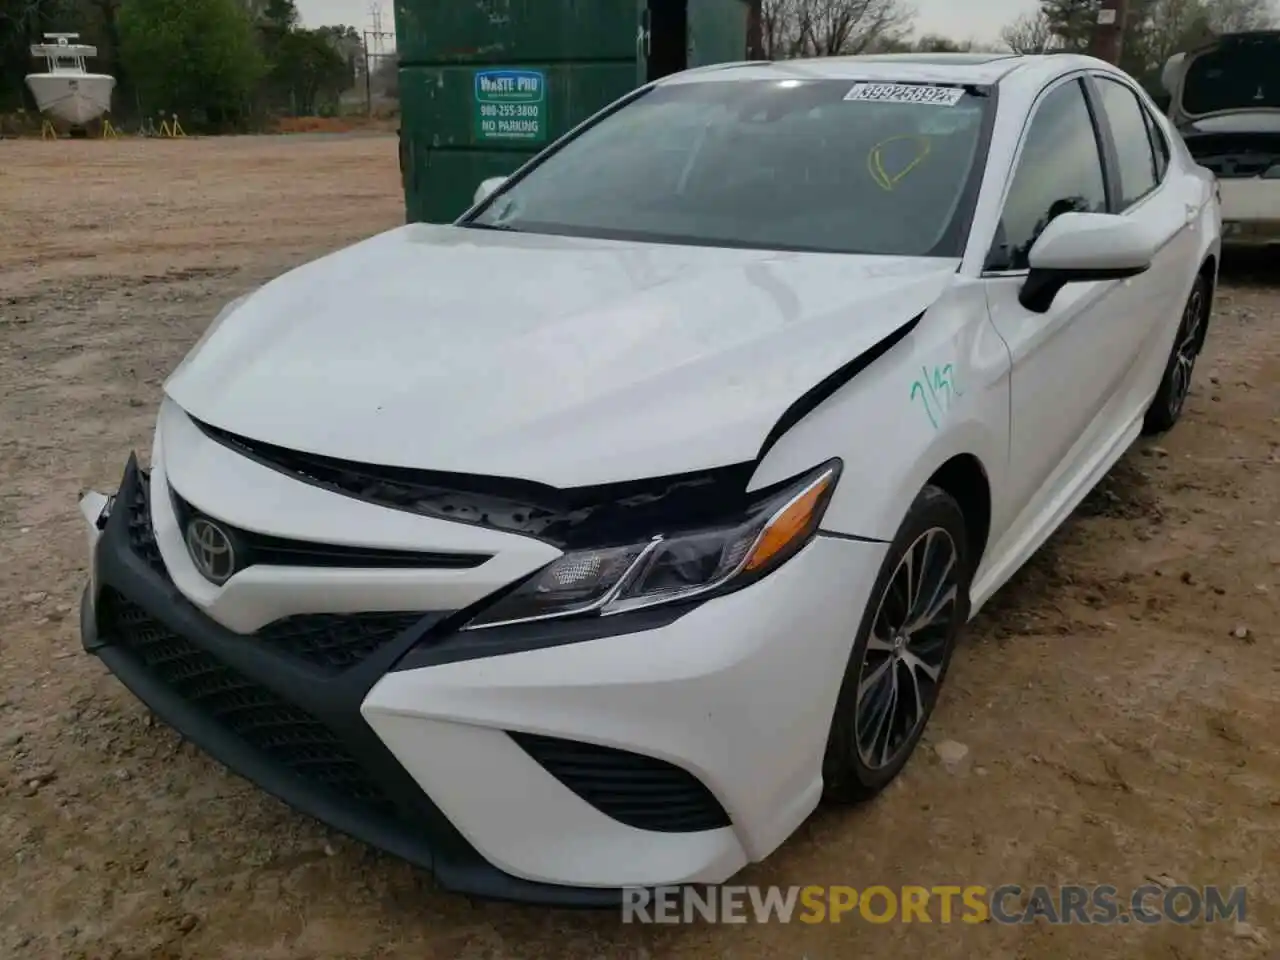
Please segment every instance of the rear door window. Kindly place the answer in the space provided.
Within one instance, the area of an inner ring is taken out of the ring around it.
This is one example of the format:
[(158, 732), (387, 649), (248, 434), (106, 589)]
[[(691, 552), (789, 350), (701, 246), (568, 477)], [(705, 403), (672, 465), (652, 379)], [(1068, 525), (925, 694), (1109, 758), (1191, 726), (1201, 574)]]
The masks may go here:
[(1119, 163), (1119, 176), (1122, 201), (1120, 207), (1121, 211), (1129, 208), (1155, 189), (1159, 181), (1155, 156), (1152, 146), (1149, 127), (1145, 112), (1135, 93), (1123, 84), (1105, 77), (1094, 76), (1102, 106), (1102, 112), (1111, 132)]

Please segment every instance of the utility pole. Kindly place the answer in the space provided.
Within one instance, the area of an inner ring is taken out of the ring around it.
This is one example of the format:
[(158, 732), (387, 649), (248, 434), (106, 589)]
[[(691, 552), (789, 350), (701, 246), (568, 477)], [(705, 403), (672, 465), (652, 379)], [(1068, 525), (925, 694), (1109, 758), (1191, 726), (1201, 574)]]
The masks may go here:
[(1094, 27), (1089, 51), (1093, 56), (1118, 66), (1122, 53), (1124, 29), (1127, 14), (1128, 0), (1102, 0)]

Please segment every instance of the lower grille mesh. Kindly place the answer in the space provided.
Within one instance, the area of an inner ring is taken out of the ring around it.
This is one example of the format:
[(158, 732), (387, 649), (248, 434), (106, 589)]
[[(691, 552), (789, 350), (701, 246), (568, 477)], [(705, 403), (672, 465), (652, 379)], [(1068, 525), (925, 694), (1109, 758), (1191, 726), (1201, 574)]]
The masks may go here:
[(615, 820), (638, 829), (668, 833), (691, 833), (730, 826), (730, 817), (708, 788), (689, 771), (658, 759), (602, 746), (524, 733), (510, 733), (511, 737), (552, 775), (585, 801)]
[(361, 663), (422, 619), (423, 613), (367, 613), (346, 615), (313, 614), (299, 615), (276, 621), (260, 629), (255, 635), (267, 647), (298, 657), (332, 672), (340, 672)]
[(157, 679), (217, 723), (320, 789), (377, 814), (394, 816), (394, 803), (367, 777), (361, 766), (326, 725), (225, 665), (149, 616), (144, 610), (114, 591), (105, 590), (99, 599), (99, 632), (133, 654)]

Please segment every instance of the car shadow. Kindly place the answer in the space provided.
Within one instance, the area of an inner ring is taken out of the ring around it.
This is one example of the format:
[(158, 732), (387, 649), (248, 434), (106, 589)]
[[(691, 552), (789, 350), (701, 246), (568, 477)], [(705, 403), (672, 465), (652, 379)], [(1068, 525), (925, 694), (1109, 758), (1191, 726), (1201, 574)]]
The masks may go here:
[(1228, 249), (1223, 252), (1219, 273), (1219, 283), (1247, 287), (1276, 288), (1280, 283), (1280, 246), (1269, 248), (1250, 248)]

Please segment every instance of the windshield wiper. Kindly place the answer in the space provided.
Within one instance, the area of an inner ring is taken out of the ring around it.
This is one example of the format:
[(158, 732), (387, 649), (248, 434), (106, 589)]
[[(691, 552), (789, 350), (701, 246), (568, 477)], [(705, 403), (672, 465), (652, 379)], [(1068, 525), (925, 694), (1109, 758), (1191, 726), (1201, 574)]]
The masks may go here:
[(502, 224), (483, 223), (475, 221), (470, 221), (459, 225), (465, 228), (470, 228), (494, 231), (509, 232), (524, 232), (513, 226)]

